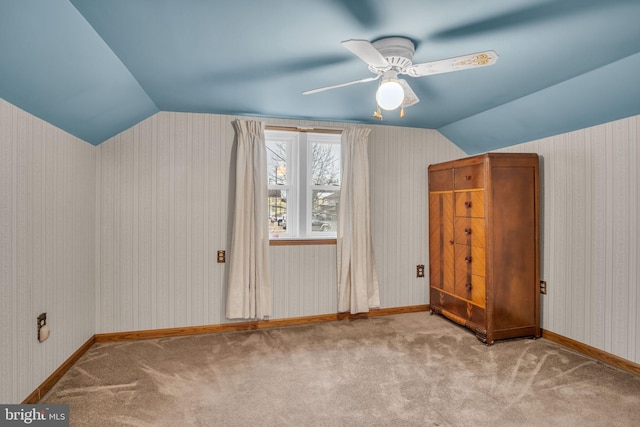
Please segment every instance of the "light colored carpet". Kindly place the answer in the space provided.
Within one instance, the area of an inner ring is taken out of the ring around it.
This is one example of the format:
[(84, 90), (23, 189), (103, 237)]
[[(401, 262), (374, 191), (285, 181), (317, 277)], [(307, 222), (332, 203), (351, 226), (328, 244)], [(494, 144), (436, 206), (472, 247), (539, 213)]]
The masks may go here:
[(519, 339), (499, 342), (489, 348), (478, 341), (473, 334), (441, 317), (424, 312), (275, 329), (94, 345), (40, 402), (70, 404), (71, 425), (78, 426), (623, 426), (640, 425), (640, 377), (615, 369), (546, 340)]

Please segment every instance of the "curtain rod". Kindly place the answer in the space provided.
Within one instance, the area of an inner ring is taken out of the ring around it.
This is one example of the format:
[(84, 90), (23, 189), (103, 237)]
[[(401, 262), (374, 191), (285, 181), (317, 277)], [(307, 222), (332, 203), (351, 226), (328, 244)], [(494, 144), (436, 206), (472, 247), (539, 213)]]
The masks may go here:
[(343, 131), (340, 129), (322, 129), (310, 127), (294, 127), (284, 126), (266, 125), (264, 129), (269, 130), (290, 131), (301, 132), (325, 133), (328, 134), (341, 134)]

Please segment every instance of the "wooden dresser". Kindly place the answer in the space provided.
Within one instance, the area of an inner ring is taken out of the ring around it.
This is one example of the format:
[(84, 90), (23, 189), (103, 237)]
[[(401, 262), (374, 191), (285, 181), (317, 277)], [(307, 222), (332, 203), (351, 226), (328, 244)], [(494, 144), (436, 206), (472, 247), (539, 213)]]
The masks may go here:
[(430, 306), (432, 313), (438, 313), (474, 331), (479, 339), (488, 344), (500, 339), (529, 336), (540, 337), (539, 216), (539, 160), (537, 154), (490, 153), (433, 165), (428, 168), (429, 201)]

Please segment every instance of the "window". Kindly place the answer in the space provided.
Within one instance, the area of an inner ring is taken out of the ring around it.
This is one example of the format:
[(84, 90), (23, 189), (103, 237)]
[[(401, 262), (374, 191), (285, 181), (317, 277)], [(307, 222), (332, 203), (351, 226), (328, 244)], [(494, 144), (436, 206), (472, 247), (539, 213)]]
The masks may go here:
[(269, 231), (271, 239), (311, 239), (336, 238), (336, 231), (341, 173), (340, 169), (341, 157), (340, 134), (271, 130), (266, 130), (267, 164), (268, 183)]

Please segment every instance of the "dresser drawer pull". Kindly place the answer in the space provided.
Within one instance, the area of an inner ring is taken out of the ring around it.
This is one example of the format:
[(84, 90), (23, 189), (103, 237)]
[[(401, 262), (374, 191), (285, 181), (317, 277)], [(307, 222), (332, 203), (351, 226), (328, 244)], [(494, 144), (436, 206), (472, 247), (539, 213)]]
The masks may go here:
[(464, 234), (468, 236), (472, 234), (472, 230), (469, 228), (467, 228), (463, 231), (466, 233)]
[(470, 201), (466, 201), (464, 204), (465, 208), (471, 208), (472, 206), (472, 202)]
[(470, 175), (466, 175), (465, 178), (468, 182), (469, 181), (472, 179), (472, 176)]
[(467, 283), (465, 286), (467, 290), (467, 291), (471, 291), (472, 287), (472, 284), (471, 283)]
[(454, 243), (454, 241), (453, 240), (449, 240), (449, 244), (453, 245)]
[(465, 261), (466, 263), (470, 263), (472, 262), (472, 258), (471, 256), (467, 256), (466, 258), (465, 256)]

